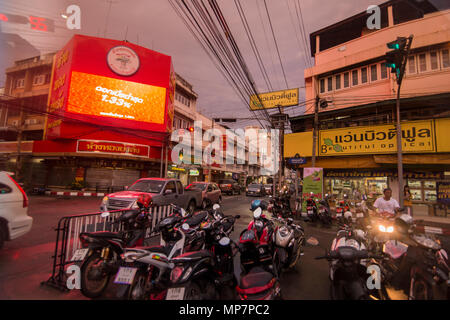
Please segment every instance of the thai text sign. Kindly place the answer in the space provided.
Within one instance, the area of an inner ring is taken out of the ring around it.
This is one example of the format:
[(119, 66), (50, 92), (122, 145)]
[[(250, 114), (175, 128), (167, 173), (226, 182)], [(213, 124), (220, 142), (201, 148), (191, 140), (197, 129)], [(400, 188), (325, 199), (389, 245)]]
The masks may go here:
[(78, 140), (77, 145), (77, 152), (84, 153), (101, 153), (122, 155), (126, 155), (144, 157), (149, 157), (149, 146), (116, 142), (103, 141), (83, 140)]
[(438, 182), (437, 187), (437, 194), (438, 192), (437, 200), (438, 202), (443, 204), (450, 205), (450, 182)]
[[(319, 132), (319, 139), (320, 143), (319, 150), (319, 156), (326, 156), (350, 155), (361, 154), (394, 153), (397, 151), (396, 135), (396, 129), (394, 124), (388, 125), (381, 125), (366, 127), (352, 127), (341, 129), (323, 130)], [(436, 147), (434, 142), (435, 134), (434, 125), (432, 120), (424, 121), (405, 122), (401, 124), (402, 134), (402, 151), (406, 153), (425, 152), (436, 152)]]
[(256, 110), (267, 109), (279, 107), (285, 107), (289, 106), (298, 105), (299, 101), (299, 89), (298, 88), (292, 89), (285, 90), (266, 93), (259, 94), (259, 100), (257, 95), (252, 95), (250, 98), (250, 110)]

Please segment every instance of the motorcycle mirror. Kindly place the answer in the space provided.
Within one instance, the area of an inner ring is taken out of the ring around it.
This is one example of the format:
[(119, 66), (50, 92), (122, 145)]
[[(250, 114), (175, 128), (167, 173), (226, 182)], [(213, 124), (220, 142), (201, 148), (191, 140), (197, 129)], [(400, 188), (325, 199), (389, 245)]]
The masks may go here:
[(230, 239), (228, 237), (224, 237), (219, 240), (219, 244), (222, 246), (228, 246), (230, 243)]
[(104, 212), (102, 212), (101, 215), (102, 218), (105, 218), (110, 216), (110, 212), (106, 211)]
[(185, 223), (182, 224), (182, 229), (185, 231), (189, 230), (190, 228), (189, 224)]
[(262, 213), (262, 210), (259, 206), (253, 213), (253, 215), (255, 219), (259, 219)]
[(213, 206), (213, 210), (217, 210), (220, 209), (220, 205), (218, 204), (214, 204)]
[(238, 219), (242, 216), (238, 215), (233, 216), (236, 218), (234, 219)]

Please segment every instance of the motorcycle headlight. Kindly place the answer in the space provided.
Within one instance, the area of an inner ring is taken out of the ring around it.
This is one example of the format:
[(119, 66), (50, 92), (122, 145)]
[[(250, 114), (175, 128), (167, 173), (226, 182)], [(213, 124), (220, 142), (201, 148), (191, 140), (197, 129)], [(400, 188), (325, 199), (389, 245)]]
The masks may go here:
[(289, 231), (287, 227), (281, 227), (279, 230), (280, 235), (283, 237), (287, 237), (289, 235)]
[(378, 226), (379, 231), (384, 232), (386, 232), (386, 230), (385, 226), (381, 225)]
[(394, 231), (394, 227), (392, 226), (390, 226), (386, 228), (386, 232), (388, 233), (392, 233)]

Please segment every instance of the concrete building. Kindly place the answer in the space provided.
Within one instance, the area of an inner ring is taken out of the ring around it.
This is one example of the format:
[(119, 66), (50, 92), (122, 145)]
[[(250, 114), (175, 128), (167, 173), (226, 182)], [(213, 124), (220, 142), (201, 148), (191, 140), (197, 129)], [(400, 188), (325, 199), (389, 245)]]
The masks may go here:
[(324, 191), (341, 198), (344, 193), (351, 195), (356, 189), (372, 198), (380, 196), (384, 187), (390, 186), (394, 191), (394, 197), (398, 198), (397, 162), (395, 129), (396, 113), (395, 103), (397, 86), (395, 76), (385, 65), (386, 44), (400, 37), (414, 36), (401, 91), (401, 109), (403, 157), (405, 183), (410, 186), (416, 211), (433, 214), (436, 210), (438, 196), (449, 183), (450, 165), (450, 22), (450, 3), (443, 9), (434, 7), (430, 1), (396, 0), (380, 4), (381, 18), (381, 29), (367, 30), (366, 22), (370, 15), (365, 11), (310, 34), (311, 54), (315, 60), (314, 66), (304, 71), (306, 90), (306, 109), (304, 114), (290, 119), (293, 133), (285, 136), (285, 157), (292, 157), (297, 153), (309, 159), (304, 167), (311, 166), (315, 104), (318, 100), (319, 125), (316, 167), (324, 168)]

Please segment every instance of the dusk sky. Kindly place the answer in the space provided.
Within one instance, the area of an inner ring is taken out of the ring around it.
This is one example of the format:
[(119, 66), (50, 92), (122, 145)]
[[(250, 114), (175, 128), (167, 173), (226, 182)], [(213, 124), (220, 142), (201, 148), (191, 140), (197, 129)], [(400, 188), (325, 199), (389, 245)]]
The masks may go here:
[[(76, 32), (85, 35), (96, 36), (129, 41), (173, 57), (175, 71), (191, 83), (199, 96), (197, 109), (206, 115), (212, 117), (250, 117), (250, 112), (221, 75), (166, 0), (112, 0), (111, 9), (107, 20), (110, 0), (10, 0), (1, 2), (0, 7), (1, 12), (22, 15), (35, 15), (55, 20), (55, 32), (46, 34), (32, 29), (25, 25), (0, 22), (2, 34), (13, 33), (18, 34), (43, 53), (59, 50), (71, 37), (75, 32), (65, 29), (65, 20), (60, 16), (71, 3), (81, 6), (81, 29)], [(300, 102), (304, 95), (304, 68), (308, 59), (313, 63), (309, 53), (305, 51), (297, 39), (301, 39), (296, 18), (293, 0), (268, 0), (267, 3), (290, 89), (300, 87)], [(366, 10), (369, 5), (386, 2), (378, 0), (300, 0), (308, 42), (310, 33), (358, 13)], [(241, 0), (241, 2), (273, 86), (275, 90), (285, 89), (284, 81), (262, 0)], [(264, 92), (268, 91), (257, 65), (233, 0), (220, 0), (218, 2), (255, 80), (259, 91)], [(13, 57), (8, 58), (15, 60), (29, 57), (26, 51), (21, 51)], [(4, 70), (1, 69), (0, 86), (4, 86)], [(304, 108), (294, 108), (291, 112), (298, 115)], [(260, 13), (262, 14), (265, 31), (263, 29)], [(293, 21), (289, 13), (288, 6), (291, 10)]]

